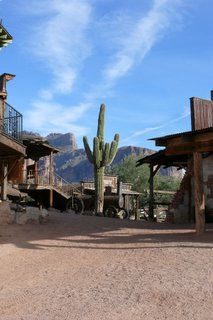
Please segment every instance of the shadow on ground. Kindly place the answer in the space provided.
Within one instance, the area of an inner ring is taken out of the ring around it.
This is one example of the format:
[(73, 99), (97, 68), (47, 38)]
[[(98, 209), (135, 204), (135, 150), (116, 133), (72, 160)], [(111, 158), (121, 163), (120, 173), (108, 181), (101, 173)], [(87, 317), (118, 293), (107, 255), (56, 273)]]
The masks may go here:
[[(206, 224), (206, 231), (204, 235), (200, 236), (196, 235), (194, 225), (178, 225), (145, 221), (133, 221), (91, 216), (80, 216), (73, 214), (66, 214), (53, 212), (50, 215), (49, 221), (45, 224), (37, 225), (18, 225), (0, 226), (0, 245), (5, 244), (12, 244), (20, 248), (33, 249), (42, 250), (51, 247), (91, 249), (99, 250), (100, 249), (114, 250), (118, 249), (121, 250), (156, 248), (160, 247), (167, 248), (171, 247), (213, 249), (213, 224)], [(53, 240), (46, 245), (44, 240)]]

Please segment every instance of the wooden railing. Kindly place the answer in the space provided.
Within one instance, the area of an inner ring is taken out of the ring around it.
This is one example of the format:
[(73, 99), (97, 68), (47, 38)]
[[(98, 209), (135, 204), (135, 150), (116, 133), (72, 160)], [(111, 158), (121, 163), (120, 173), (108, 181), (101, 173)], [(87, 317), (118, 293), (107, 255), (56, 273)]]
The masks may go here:
[(68, 196), (72, 196), (74, 194), (81, 194), (81, 191), (73, 184), (67, 181), (60, 176), (54, 172), (52, 173), (51, 184), (50, 181), (50, 175), (48, 170), (39, 170), (37, 174), (37, 183), (36, 180), (35, 176), (35, 171), (31, 170), (28, 173), (26, 178), (24, 182), (27, 184), (36, 184), (42, 186), (50, 186), (50, 185), (59, 191), (59, 192), (63, 193)]

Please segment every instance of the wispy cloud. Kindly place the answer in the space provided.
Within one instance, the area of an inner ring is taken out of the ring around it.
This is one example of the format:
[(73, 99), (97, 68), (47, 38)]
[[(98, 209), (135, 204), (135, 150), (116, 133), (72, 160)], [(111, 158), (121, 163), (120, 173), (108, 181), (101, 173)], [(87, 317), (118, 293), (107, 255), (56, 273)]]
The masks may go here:
[[(114, 28), (114, 39), (120, 39), (117, 43), (111, 50), (105, 61), (102, 65), (98, 83), (91, 83), (91, 89), (84, 93), (80, 98), (83, 102), (79, 102), (78, 106), (65, 107), (61, 104), (51, 103), (56, 100), (57, 95), (64, 94), (69, 94), (72, 92), (74, 83), (78, 80), (79, 72), (83, 63), (92, 52), (92, 47), (96, 46), (95, 38), (88, 33), (92, 31), (92, 25), (98, 26), (92, 20), (92, 11), (96, 9), (92, 7), (93, 1), (85, 0), (44, 0), (42, 1), (32, 0), (30, 7), (31, 14), (39, 16), (32, 40), (31, 45), (32, 52), (43, 63), (44, 67), (48, 69), (51, 74), (51, 82), (47, 87), (41, 88), (38, 99), (33, 103), (32, 107), (27, 116), (27, 123), (41, 131), (61, 131), (60, 126), (64, 130), (72, 131), (78, 136), (84, 134), (88, 128), (76, 125), (76, 121), (80, 119), (97, 98), (101, 99), (106, 96), (110, 95), (118, 80), (125, 76), (131, 70), (140, 64), (155, 44), (180, 22), (176, 10), (183, 2), (183, 0), (153, 0), (152, 6), (148, 12), (137, 13), (137, 18), (123, 19), (124, 24), (128, 22), (129, 29), (125, 30), (125, 25), (122, 25), (122, 13), (120, 16), (118, 29)], [(152, 131), (156, 128), (146, 128), (146, 132)], [(41, 114), (44, 114), (45, 121), (41, 121)], [(132, 136), (144, 134), (139, 132)], [(87, 78), (87, 83), (91, 80)], [(102, 30), (96, 30), (97, 33)]]
[(122, 77), (128, 72), (132, 69), (135, 64), (141, 62), (147, 54), (153, 47), (165, 34), (169, 30), (176, 27), (177, 23), (180, 24), (180, 16), (176, 13), (179, 5), (183, 4), (183, 0), (155, 0), (150, 10), (146, 15), (142, 17), (137, 21), (129, 34), (128, 35), (125, 31), (124, 38), (120, 40), (121, 46), (120, 50), (114, 54), (111, 60), (112, 62), (105, 68), (104, 73), (105, 81), (108, 83), (112, 83)]
[(56, 94), (66, 94), (71, 92), (78, 73), (77, 70), (82, 62), (90, 53), (91, 48), (88, 42), (85, 34), (90, 21), (91, 8), (86, 0), (81, 0), (59, 0), (44, 0), (42, 1), (37, 1), (32, 3), (31, 14), (38, 15), (43, 19), (39, 19), (31, 39), (31, 50), (33, 54), (39, 58), (46, 68), (48, 68), (52, 76), (52, 82), (48, 88), (43, 88), (41, 91), (41, 97), (51, 99)]
[(43, 68), (47, 70), (48, 77), (50, 82), (45, 81), (46, 85), (39, 90), (38, 97), (32, 104), (25, 117), (26, 121), (25, 128), (34, 128), (45, 136), (48, 132), (72, 132), (77, 136), (85, 134), (87, 127), (77, 124), (77, 122), (89, 107), (88, 103), (80, 103), (77, 105), (66, 105), (55, 102), (60, 95), (70, 94), (77, 78), (83, 62), (91, 53), (91, 44), (87, 39), (87, 29), (90, 25), (91, 13), (91, 6), (87, 0), (45, 0), (41, 1), (34, 0), (25, 8), (26, 13), (36, 17), (35, 22), (29, 43), (31, 53), (39, 60)]
[(24, 127), (28, 130), (31, 130), (31, 128), (36, 128), (36, 131), (40, 133), (45, 136), (51, 132), (58, 132), (63, 133), (70, 132), (74, 133), (77, 137), (86, 134), (87, 128), (78, 124), (78, 121), (85, 113), (91, 106), (88, 104), (82, 104), (75, 106), (64, 108), (61, 104), (42, 100), (38, 100), (33, 103), (30, 111), (26, 114), (27, 122)]
[(108, 14), (104, 21), (99, 24), (100, 32), (104, 34), (104, 37), (115, 50), (110, 47), (110, 52), (113, 51), (105, 65), (103, 65), (102, 79), (98, 84), (94, 84), (91, 90), (85, 94), (87, 100), (96, 99), (101, 96), (107, 96), (112, 94), (112, 91), (118, 81), (125, 76), (135, 67), (140, 65), (146, 56), (155, 45), (169, 32), (182, 26), (182, 21), (181, 10), (179, 10), (184, 4), (184, 0), (154, 0), (150, 9), (147, 13), (143, 12), (137, 14), (136, 16), (128, 17), (126, 12), (124, 12), (122, 17), (122, 12), (117, 13)]
[(142, 130), (136, 131), (129, 136), (125, 138), (120, 142), (124, 143), (130, 141), (135, 138), (146, 134), (152, 132), (156, 131), (160, 129), (165, 128), (169, 126), (174, 123), (178, 122), (184, 119), (185, 118), (189, 117), (190, 113), (189, 111), (184, 110), (184, 112), (181, 116), (162, 123), (157, 126), (153, 127), (149, 127)]

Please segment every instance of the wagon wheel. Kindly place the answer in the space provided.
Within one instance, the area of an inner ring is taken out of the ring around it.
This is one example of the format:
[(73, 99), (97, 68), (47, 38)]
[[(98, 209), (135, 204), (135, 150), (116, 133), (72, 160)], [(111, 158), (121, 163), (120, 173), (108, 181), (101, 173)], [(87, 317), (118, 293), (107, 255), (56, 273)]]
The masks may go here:
[(112, 218), (116, 217), (117, 211), (118, 211), (116, 207), (112, 206), (107, 207), (104, 211), (104, 216), (107, 217), (114, 217)]
[(129, 216), (128, 211), (124, 208), (120, 208), (117, 213), (116, 216), (117, 218), (122, 219), (127, 219)]
[(82, 200), (83, 199), (76, 198), (72, 199), (69, 199), (68, 203), (67, 204), (66, 210), (70, 209), (74, 211), (75, 211), (76, 214), (82, 214), (84, 211), (84, 204)]

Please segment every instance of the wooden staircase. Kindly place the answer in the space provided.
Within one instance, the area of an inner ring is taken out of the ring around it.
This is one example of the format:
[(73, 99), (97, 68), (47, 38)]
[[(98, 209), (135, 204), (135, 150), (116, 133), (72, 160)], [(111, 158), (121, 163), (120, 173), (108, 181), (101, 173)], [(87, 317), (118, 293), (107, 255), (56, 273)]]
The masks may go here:
[(26, 181), (23, 183), (18, 185), (19, 190), (26, 193), (38, 203), (36, 204), (46, 207), (51, 207), (51, 206), (60, 210), (66, 210), (67, 202), (73, 197), (81, 195), (80, 189), (75, 185), (67, 181), (55, 173), (56, 172), (52, 173), (52, 182), (50, 185), (49, 179), (49, 175), (43, 171), (38, 172), (37, 183), (35, 183), (35, 179), (33, 175), (27, 177)]

